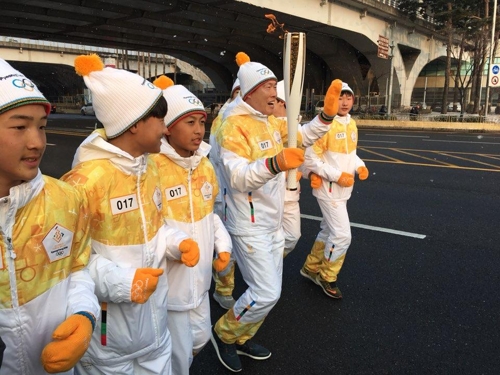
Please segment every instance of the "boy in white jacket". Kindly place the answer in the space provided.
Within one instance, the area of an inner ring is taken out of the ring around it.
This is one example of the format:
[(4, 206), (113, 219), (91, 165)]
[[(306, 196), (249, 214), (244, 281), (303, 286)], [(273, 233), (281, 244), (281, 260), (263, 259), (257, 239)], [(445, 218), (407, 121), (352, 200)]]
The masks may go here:
[[(200, 247), (200, 260), (195, 267), (189, 268), (179, 263), (168, 262), (166, 271), (169, 284), (168, 301), (168, 326), (172, 339), (172, 370), (174, 375), (189, 375), (189, 369), (194, 356), (203, 348), (210, 338), (211, 323), (208, 291), (211, 283), (212, 267), (218, 272), (227, 266), (232, 248), (231, 240), (219, 216), (214, 213), (215, 200), (218, 193), (218, 184), (214, 169), (207, 156), (211, 147), (202, 140), (205, 133), (205, 122), (207, 115), (201, 101), (182, 85), (175, 85), (168, 77), (162, 76), (153, 83), (162, 89), (169, 108), (165, 117), (166, 135), (162, 140), (160, 153), (151, 156), (158, 167), (161, 178), (161, 186), (166, 220), (169, 225), (184, 231), (197, 241)], [(218, 257), (212, 264), (214, 247)]]
[(349, 113), (354, 103), (354, 93), (347, 83), (343, 83), (339, 103), (339, 108), (328, 132), (311, 147), (306, 150), (305, 161), (301, 168), (311, 181), (311, 187), (321, 209), (323, 217), (321, 224), (321, 230), (318, 234), (314, 244), (300, 272), (304, 276), (320, 286), (329, 297), (337, 299), (342, 298), (342, 293), (336, 284), (337, 278), (344, 261), (347, 250), (351, 242), (350, 224), (347, 209), (347, 202), (351, 195), (356, 172), (360, 180), (368, 178), (369, 173), (364, 163), (356, 154), (358, 135), (356, 124)]
[(159, 172), (148, 154), (159, 152), (165, 130), (163, 119), (167, 111), (167, 105), (161, 90), (140, 76), (120, 69), (106, 68), (97, 55), (76, 57), (74, 70), (83, 77), (92, 94), (96, 116), (104, 126), (87, 137), (77, 150), (72, 169), (62, 178), (71, 183), (88, 198), (90, 207), (90, 231), (93, 254), (89, 265), (90, 273), (96, 284), (95, 292), (101, 305), (102, 313), (88, 350), (76, 367), (79, 374), (156, 374), (169, 375), (171, 371), (171, 340), (167, 325), (167, 303), (168, 281), (163, 274), (167, 256), (172, 263), (180, 261), (188, 266), (195, 266), (199, 257), (198, 245), (184, 233), (168, 226), (164, 222)]
[(89, 219), (87, 201), (70, 185), (41, 174), (39, 167), (46, 145), (46, 125), (51, 106), (32, 81), (0, 58), (0, 332), (0, 336), (6, 346), (0, 371), (1, 375), (58, 373), (73, 374), (73, 367), (86, 351), (99, 314), (99, 307), (94, 291), (95, 286), (87, 267), (90, 255)]

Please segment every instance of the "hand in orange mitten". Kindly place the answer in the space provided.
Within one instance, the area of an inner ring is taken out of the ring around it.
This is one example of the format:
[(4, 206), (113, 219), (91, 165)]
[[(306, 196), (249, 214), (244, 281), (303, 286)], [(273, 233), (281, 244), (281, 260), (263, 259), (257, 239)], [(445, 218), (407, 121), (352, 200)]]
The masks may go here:
[(311, 172), (309, 176), (310, 182), (310, 186), (314, 189), (320, 188), (322, 183), (322, 178), (318, 175), (313, 172)]
[(41, 361), (44, 368), (48, 373), (56, 373), (68, 371), (75, 366), (88, 348), (92, 335), (94, 322), (91, 321), (92, 315), (88, 313), (84, 312), (85, 316), (78, 313), (70, 316), (57, 327), (54, 331), (52, 337), (54, 341), (46, 345), (41, 354)]
[(280, 172), (285, 171), (299, 167), (304, 161), (304, 150), (297, 148), (285, 148), (279, 153), (271, 158), (266, 159), (266, 165), (272, 174), (276, 174)]
[(362, 166), (357, 169), (358, 176), (360, 180), (365, 180), (367, 179), (369, 175), (369, 171), (368, 170), (365, 166)]
[(132, 302), (141, 304), (145, 303), (156, 289), (158, 283), (158, 279), (163, 273), (163, 269), (151, 268), (140, 268), (136, 270), (132, 284), (131, 291), (131, 300)]
[(199, 249), (198, 245), (193, 239), (187, 239), (182, 241), (179, 245), (179, 249), (182, 254), (181, 257), (181, 262), (185, 265), (189, 267), (193, 267), (198, 263), (200, 255), (199, 254)]
[(213, 267), (217, 273), (225, 269), (229, 263), (230, 259), (230, 253), (228, 252), (222, 252), (218, 254), (218, 258), (213, 261)]
[(344, 172), (343, 171), (340, 177), (336, 183), (342, 187), (349, 187), (353, 186), (354, 182), (354, 176), (351, 174)]
[(323, 111), (322, 113), (325, 120), (329, 119), (333, 120), (333, 117), (337, 114), (339, 106), (339, 100), (342, 87), (342, 81), (336, 78), (331, 84), (325, 96), (324, 103)]

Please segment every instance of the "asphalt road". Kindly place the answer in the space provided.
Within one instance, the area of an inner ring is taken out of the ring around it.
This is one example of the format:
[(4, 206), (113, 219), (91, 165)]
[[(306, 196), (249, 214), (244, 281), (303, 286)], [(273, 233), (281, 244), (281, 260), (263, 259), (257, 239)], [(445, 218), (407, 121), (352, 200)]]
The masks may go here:
[[(365, 129), (359, 132), (358, 154), (366, 163), (371, 175), (366, 181), (356, 182), (348, 207), (352, 226), (353, 240), (338, 282), (345, 298), (339, 301), (330, 299), (314, 284), (300, 275), (299, 271), (319, 229), (320, 210), (305, 179), (301, 181), (302, 236), (295, 250), (284, 261), (283, 289), (281, 298), (254, 339), (272, 351), (272, 357), (264, 362), (242, 357), (243, 373), (256, 375), (279, 374), (315, 375), (326, 374), (500, 374), (500, 333), (498, 328), (500, 301), (498, 294), (500, 261), (500, 188), (500, 134), (386, 131)], [(68, 119), (52, 117), (48, 132), (48, 146), (41, 168), (44, 173), (58, 177), (70, 168), (75, 149), (83, 139), (82, 135), (69, 134), (66, 130), (86, 132), (94, 119)], [(210, 342), (193, 361), (191, 375), (225, 374), (229, 372), (219, 363)], [(212, 321), (218, 319), (224, 312), (217, 304), (212, 303)], [(244, 282), (237, 274), (235, 298), (245, 290)]]

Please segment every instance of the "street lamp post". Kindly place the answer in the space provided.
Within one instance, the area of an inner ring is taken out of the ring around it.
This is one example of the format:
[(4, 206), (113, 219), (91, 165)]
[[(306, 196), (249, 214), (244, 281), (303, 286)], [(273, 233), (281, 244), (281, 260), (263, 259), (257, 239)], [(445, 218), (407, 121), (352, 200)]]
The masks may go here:
[(492, 65), (492, 61), (494, 57), (494, 41), (496, 24), (497, 6), (497, 0), (494, 0), (494, 6), (492, 20), (492, 27), (491, 34), (490, 49), (488, 65), (487, 78), (486, 90), (485, 99), (485, 110), (484, 114), (485, 116), (490, 112), (488, 111), (490, 84), (490, 73)]

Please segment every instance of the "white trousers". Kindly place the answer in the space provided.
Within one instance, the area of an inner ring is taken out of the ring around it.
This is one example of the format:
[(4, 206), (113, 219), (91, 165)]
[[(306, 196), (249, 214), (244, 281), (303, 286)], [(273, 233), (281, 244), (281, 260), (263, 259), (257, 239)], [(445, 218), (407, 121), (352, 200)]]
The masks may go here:
[(255, 323), (264, 319), (278, 301), (281, 293), (283, 264), (284, 239), (283, 230), (281, 229), (273, 233), (250, 236), (232, 236), (233, 250), (237, 263), (244, 280), (248, 287), (236, 302), (233, 308), (235, 315), (241, 323)]
[(285, 241), (284, 250), (284, 256), (287, 256), (295, 247), (301, 236), (301, 225), (300, 210), (299, 201), (296, 200), (288, 201), (285, 200), (284, 208), (283, 223), (283, 228)]
[(322, 200), (318, 199), (318, 203), (322, 212), (323, 218), (320, 227), (321, 229), (317, 236), (316, 241), (325, 242), (325, 257), (329, 262), (333, 262), (343, 255), (345, 255), (351, 243), (351, 231), (349, 218), (347, 208), (347, 200)]
[(209, 340), (211, 333), (210, 307), (208, 293), (205, 293), (203, 300), (197, 308), (184, 311), (178, 311), (168, 310), (168, 326), (172, 341), (172, 375), (189, 375), (189, 369), (193, 360), (193, 355), (199, 353)]
[(89, 366), (89, 365), (82, 366), (80, 361), (75, 367), (75, 374), (82, 375), (107, 375), (111, 374), (116, 375), (172, 375), (171, 362), (171, 357), (172, 347), (170, 335), (166, 335), (166, 341), (157, 349), (155, 351), (142, 356), (113, 365), (99, 365), (98, 367), (94, 365)]

